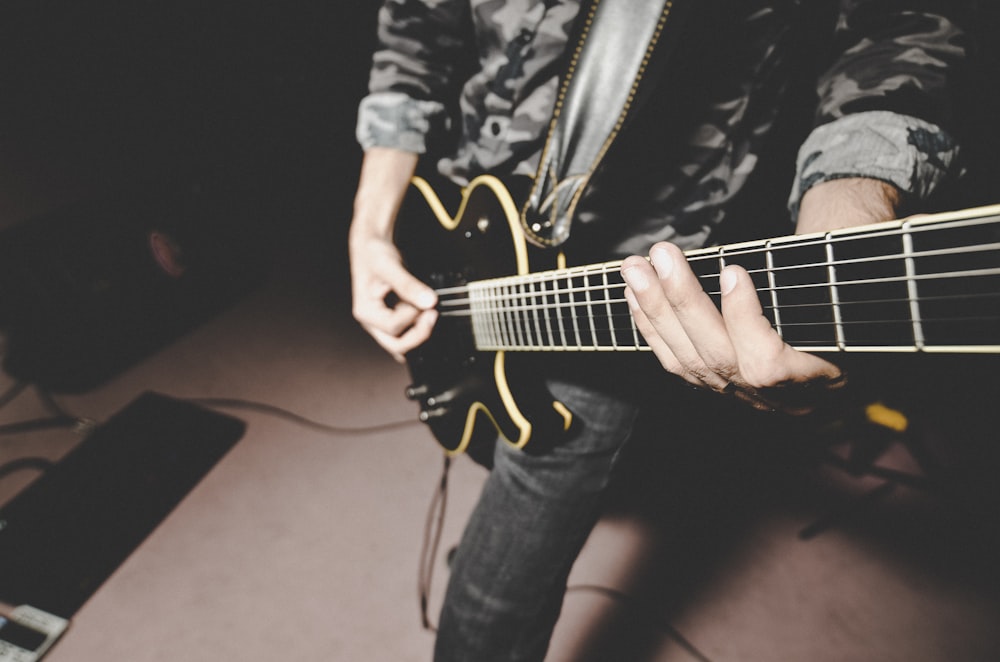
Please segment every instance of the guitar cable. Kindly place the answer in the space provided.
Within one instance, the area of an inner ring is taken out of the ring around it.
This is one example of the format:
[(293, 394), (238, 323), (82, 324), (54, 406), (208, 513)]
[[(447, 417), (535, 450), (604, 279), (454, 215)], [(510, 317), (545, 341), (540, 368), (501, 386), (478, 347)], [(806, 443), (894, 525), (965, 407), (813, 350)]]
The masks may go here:
[[(444, 455), (442, 470), (428, 508), (419, 559), (418, 582), (418, 595), (422, 628), (435, 633), (436, 629), (429, 616), (429, 600), (436, 561), (442, 537), (447, 508), (448, 482), (451, 466), (451, 457)], [(242, 409), (273, 416), (319, 432), (336, 435), (350, 435), (371, 434), (405, 428), (421, 424), (418, 420), (409, 420), (357, 427), (335, 426), (319, 422), (271, 404), (243, 399), (208, 397), (181, 398), (190, 403), (212, 408)], [(52, 417), (0, 425), (0, 435), (21, 433), (49, 428), (72, 428), (83, 435), (97, 425), (94, 419), (74, 416), (65, 411), (47, 391), (35, 386), (35, 392)], [(621, 591), (597, 585), (575, 585), (567, 587), (566, 592), (592, 592), (606, 596), (639, 613), (644, 621), (662, 630), (698, 662), (712, 662), (672, 626), (654, 617), (644, 617), (650, 609), (640, 601)], [(0, 479), (20, 470), (33, 469), (44, 471), (55, 464), (50, 460), (38, 457), (24, 457), (0, 465)], [(33, 385), (23, 382), (16, 382), (0, 395), (0, 410)]]
[(426, 519), (423, 539), (420, 552), (418, 572), (418, 596), (422, 626), (426, 631), (437, 632), (436, 626), (432, 624), (429, 615), (429, 598), (432, 584), (434, 564), (437, 558), (445, 518), (448, 492), (448, 478), (451, 465), (451, 457), (444, 453), (444, 461), (441, 475), (429, 506)]
[(353, 435), (372, 434), (420, 425), (420, 421), (416, 419), (410, 419), (366, 426), (335, 426), (310, 419), (291, 411), (271, 404), (243, 399), (208, 397), (181, 398), (190, 403), (212, 408), (231, 409), (241, 409), (269, 415), (319, 432), (336, 435)]
[[(80, 421), (70, 416), (57, 407), (47, 395), (43, 395), (41, 391), (37, 391), (40, 398), (45, 406), (53, 415), (48, 418), (43, 418), (0, 425), (0, 436), (11, 435), (40, 430), (58, 428), (80, 427)], [(0, 480), (18, 471), (33, 469), (43, 473), (56, 463), (44, 457), (23, 457), (17, 458), (0, 465)], [(30, 384), (20, 381), (16, 381), (5, 391), (0, 396), (0, 409), (5, 407), (27, 390)]]
[[(95, 419), (71, 414), (65, 411), (49, 392), (31, 383), (16, 381), (0, 394), (0, 409), (4, 408), (31, 387), (50, 416), (0, 425), (0, 436), (14, 435), (50, 429), (71, 429), (77, 434), (86, 435), (99, 424)], [(276, 417), (322, 433), (334, 435), (352, 435), (373, 434), (418, 425), (419, 420), (405, 420), (367, 426), (351, 427), (330, 425), (307, 418), (296, 413), (267, 403), (231, 398), (184, 398), (187, 402), (211, 408), (244, 409)], [(43, 472), (54, 465), (52, 461), (39, 457), (26, 457), (15, 459), (0, 465), (0, 480), (14, 472), (25, 469), (36, 469)]]

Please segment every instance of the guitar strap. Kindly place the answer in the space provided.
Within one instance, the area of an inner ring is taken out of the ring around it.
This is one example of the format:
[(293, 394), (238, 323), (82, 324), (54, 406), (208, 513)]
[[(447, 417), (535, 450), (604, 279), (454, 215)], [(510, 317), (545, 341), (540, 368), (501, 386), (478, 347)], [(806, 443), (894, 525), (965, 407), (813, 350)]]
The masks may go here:
[[(537, 172), (526, 202), (521, 211), (521, 222), (528, 238), (540, 246), (557, 246), (568, 238), (575, 209), (593, 174), (630, 114), (634, 112), (652, 85), (642, 83), (655, 80), (666, 59), (666, 52), (676, 39), (664, 38), (668, 23), (673, 34), (681, 22), (674, 0), (590, 0), (581, 7), (577, 40), (563, 76)], [(682, 8), (690, 4), (687, 0), (677, 0)]]

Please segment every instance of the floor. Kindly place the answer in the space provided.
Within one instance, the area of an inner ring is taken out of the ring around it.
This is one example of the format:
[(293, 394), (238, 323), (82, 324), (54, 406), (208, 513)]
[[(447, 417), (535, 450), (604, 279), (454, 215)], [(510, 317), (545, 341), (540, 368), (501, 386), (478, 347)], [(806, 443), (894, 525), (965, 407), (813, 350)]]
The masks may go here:
[[(249, 424), (242, 439), (84, 606), (48, 658), (55, 662), (131, 662), (302, 659), (415, 661), (429, 659), (434, 635), (421, 628), (417, 596), (418, 561), (428, 508), (441, 469), (441, 456), (402, 393), (408, 381), (404, 369), (382, 354), (351, 321), (340, 246), (322, 231), (306, 229), (282, 247), (270, 276), (261, 286), (200, 326), (95, 389), (53, 396), (61, 408), (102, 422), (148, 389), (179, 398), (226, 398), (244, 402), (224, 410)], [(590, 660), (681, 661), (1000, 660), (1000, 604), (991, 521), (963, 514), (929, 491), (899, 485), (884, 498), (864, 497), (885, 480), (851, 475), (828, 464), (807, 468), (730, 438), (686, 449), (671, 457), (638, 454), (623, 461), (623, 475), (573, 571), (549, 657), (550, 662)], [(464, 458), (453, 465), (447, 516), (431, 593), (432, 617), (447, 578), (446, 551), (455, 543), (485, 473)], [(0, 464), (25, 455), (56, 459), (80, 439), (73, 431), (55, 429), (0, 437)], [(0, 424), (44, 416), (43, 401), (29, 389), (0, 411)], [(922, 473), (901, 444), (892, 444), (879, 452), (879, 465)], [(0, 499), (7, 499), (33, 477), (27, 471), (0, 480)], [(993, 496), (976, 502), (987, 517), (996, 513)], [(991, 468), (981, 463), (969, 475), (989, 475)], [(974, 447), (964, 457), (992, 457)], [(291, 419), (285, 413), (303, 417), (326, 428)]]

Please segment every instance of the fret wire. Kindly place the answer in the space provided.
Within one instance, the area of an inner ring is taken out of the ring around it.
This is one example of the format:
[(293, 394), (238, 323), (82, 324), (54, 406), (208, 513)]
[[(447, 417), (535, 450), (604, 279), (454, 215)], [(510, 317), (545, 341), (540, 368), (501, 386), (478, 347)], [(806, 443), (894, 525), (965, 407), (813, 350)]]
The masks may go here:
[(516, 322), (516, 314), (517, 304), (515, 299), (512, 295), (512, 285), (509, 281), (502, 287), (503, 298), (502, 305), (503, 305), (505, 324), (507, 325), (509, 336), (508, 345), (513, 346), (518, 346), (521, 344), (518, 336), (518, 328)]
[(534, 342), (531, 336), (531, 330), (527, 314), (522, 315), (521, 312), (526, 313), (531, 312), (523, 307), (526, 306), (525, 291), (524, 287), (527, 283), (522, 283), (515, 286), (516, 291), (518, 294), (517, 300), (521, 302), (521, 307), (517, 309), (515, 317), (522, 341), (522, 346), (529, 347), (533, 346)]
[(833, 306), (834, 328), (835, 335), (838, 348), (843, 349), (845, 345), (844, 328), (841, 312), (839, 305), (839, 295), (837, 289), (835, 259), (832, 243), (827, 242), (825, 246), (826, 254), (828, 263), (827, 272), (831, 305)]
[(495, 298), (494, 296), (495, 288), (491, 286), (484, 291), (484, 307), (489, 315), (491, 330), (491, 334), (494, 340), (494, 344), (498, 344), (502, 342), (500, 320), (497, 308), (494, 304)]
[[(471, 306), (468, 310), (479, 319), (479, 329), (485, 342), (493, 342), (492, 333), (488, 308), (484, 303), (482, 298), (485, 293), (482, 288), (476, 288), (476, 291), (470, 291)], [(441, 311), (440, 315), (448, 315), (448, 311)]]
[[(477, 314), (476, 308), (477, 308), (476, 304), (472, 299), (472, 294), (470, 291), (469, 296), (470, 302), (467, 309), (471, 318), (471, 323), (473, 335), (474, 338), (477, 343), (485, 340), (485, 336), (481, 332), (482, 315)], [(449, 316), (446, 312), (442, 311), (438, 314), (442, 316)]]
[(771, 250), (771, 241), (766, 241), (765, 265), (769, 291), (772, 304), (771, 308), (774, 318), (774, 327), (780, 338), (783, 337), (783, 333), (780, 314), (777, 297), (776, 283), (773, 254)]
[(548, 338), (550, 339), (550, 343), (554, 344), (555, 337), (553, 333), (549, 311), (549, 307), (546, 303), (547, 292), (544, 279), (541, 283), (543, 295), (542, 304), (543, 316), (545, 321), (545, 325)]
[[(487, 341), (495, 343), (495, 337), (493, 331), (492, 317), (489, 308), (488, 304), (485, 299), (487, 294), (487, 288), (476, 288), (478, 296), (473, 309), (474, 313), (481, 317), (481, 328), (484, 333), (484, 337)], [(441, 311), (442, 316), (448, 313)]]
[[(494, 308), (496, 313), (495, 317), (497, 325), (496, 331), (497, 339), (502, 344), (509, 344), (505, 329), (505, 325), (502, 308), (500, 305)], [(499, 288), (491, 288), (495, 298), (499, 292)], [(502, 299), (500, 299), (501, 304), (502, 304)]]
[(912, 234), (908, 231), (909, 223), (903, 223), (903, 250), (905, 257), (904, 263), (907, 279), (907, 287), (915, 348), (923, 348), (925, 339), (922, 325), (917, 282), (915, 278), (916, 274)]
[(568, 346), (567, 337), (562, 312), (562, 304), (560, 300), (560, 293), (558, 280), (552, 280), (554, 296), (556, 304), (554, 309), (557, 313), (558, 326), (559, 328), (561, 342), (561, 346)]
[(492, 286), (489, 291), (489, 295), (488, 306), (491, 311), (493, 320), (493, 332), (495, 339), (498, 344), (504, 343), (505, 339), (503, 320), (501, 311), (499, 307), (495, 305), (497, 299), (498, 289)]
[(516, 331), (517, 342), (519, 347), (530, 347), (532, 343), (530, 333), (530, 329), (525, 323), (526, 318), (525, 313), (530, 312), (524, 309), (523, 287), (523, 283), (512, 285), (513, 295), (511, 298), (512, 305), (512, 318)]
[[(482, 298), (483, 292), (481, 288), (477, 288), (474, 290), (470, 289), (470, 306), (465, 309), (478, 318), (478, 332), (484, 341), (491, 341), (491, 335), (489, 329), (489, 316)], [(447, 316), (450, 311), (440, 311), (439, 315)]]
[[(586, 309), (588, 314), (590, 330), (591, 330), (591, 344), (595, 346), (597, 345), (597, 333), (594, 318), (594, 313), (592, 305), (591, 290), (594, 289), (600, 289), (596, 287), (592, 288), (588, 286), (585, 293)], [(589, 276), (584, 276), (586, 283), (589, 283)]]
[[(571, 318), (572, 326), (575, 337), (575, 343), (578, 348), (581, 344), (581, 337), (579, 329), (578, 316), (572, 313)], [(569, 307), (572, 312), (575, 306), (575, 301), (573, 296), (574, 292), (570, 275), (566, 277), (567, 286), (567, 290), (569, 297)]]
[(538, 311), (537, 296), (537, 291), (535, 285), (535, 281), (531, 281), (529, 284), (533, 309), (533, 317), (535, 330), (539, 345), (544, 345), (543, 339), (544, 337), (542, 333)]
[(518, 303), (518, 299), (519, 285), (513, 283), (509, 288), (509, 297), (507, 302), (511, 304), (509, 307), (511, 323), (514, 330), (514, 338), (517, 346), (524, 347), (526, 344), (520, 320), (520, 307)]
[(511, 342), (518, 346), (522, 345), (519, 325), (517, 323), (517, 306), (512, 291), (514, 285), (508, 284), (504, 287), (505, 310), (506, 314), (505, 316), (510, 332), (510, 336)]
[(618, 344), (617, 336), (613, 327), (612, 324), (614, 317), (611, 307), (610, 298), (610, 288), (606, 271), (601, 274), (605, 295), (605, 305), (608, 325), (612, 343), (612, 347), (617, 348)]

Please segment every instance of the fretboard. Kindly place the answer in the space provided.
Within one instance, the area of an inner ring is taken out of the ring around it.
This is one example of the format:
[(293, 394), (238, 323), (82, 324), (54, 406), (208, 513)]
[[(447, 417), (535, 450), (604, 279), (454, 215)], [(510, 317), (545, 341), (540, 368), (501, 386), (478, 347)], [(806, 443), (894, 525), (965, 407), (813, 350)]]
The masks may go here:
[[(796, 348), (812, 351), (886, 351), (1000, 352), (1000, 209), (1000, 205), (822, 234), (793, 236), (689, 251), (686, 256), (709, 296), (720, 305), (719, 273), (728, 263), (746, 267), (754, 281), (765, 315), (784, 340)], [(640, 351), (649, 349), (636, 328), (626, 303), (619, 261), (479, 281), (439, 291), (442, 314), (469, 317), (477, 348), (491, 351)]]

